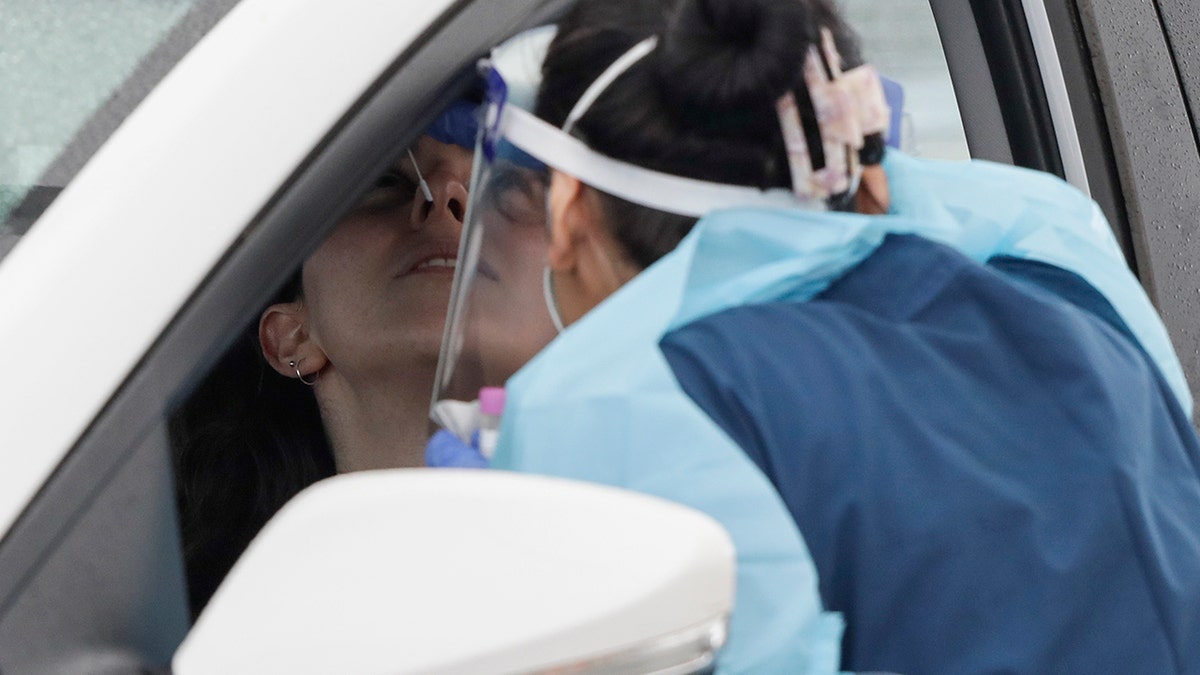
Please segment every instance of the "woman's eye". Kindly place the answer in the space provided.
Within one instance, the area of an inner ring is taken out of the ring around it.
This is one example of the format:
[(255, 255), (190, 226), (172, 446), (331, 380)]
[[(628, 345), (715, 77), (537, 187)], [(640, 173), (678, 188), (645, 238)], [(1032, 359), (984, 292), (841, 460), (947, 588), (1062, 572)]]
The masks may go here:
[(360, 202), (357, 208), (379, 208), (403, 205), (409, 202), (413, 199), (418, 186), (416, 181), (399, 170), (389, 170), (380, 176), (372, 187), (364, 196)]
[(384, 173), (376, 182), (375, 189), (392, 189), (405, 188), (415, 190), (417, 186), (416, 181), (410, 178), (402, 172), (397, 170), (392, 170)]

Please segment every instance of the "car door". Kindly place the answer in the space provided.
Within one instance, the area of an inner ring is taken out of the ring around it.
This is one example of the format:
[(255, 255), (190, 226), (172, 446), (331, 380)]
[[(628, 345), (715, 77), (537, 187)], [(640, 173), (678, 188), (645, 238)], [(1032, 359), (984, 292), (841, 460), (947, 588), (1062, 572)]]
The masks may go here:
[(1021, 4), (1033, 47), (1024, 51), (1036, 58), (1052, 121), (1069, 180), (1070, 163), (1083, 159), (1076, 172), (1086, 178), (1088, 191), (1101, 204), (1121, 241), (1131, 265), (1164, 319), (1195, 396), (1200, 390), (1200, 328), (1197, 315), (1200, 276), (1196, 264), (1200, 251), (1194, 236), (1200, 223), (1200, 159), (1197, 146), (1196, 93), (1200, 68), (1189, 55), (1195, 53), (1200, 8), (1186, 0), (1029, 0), (1005, 3), (1013, 16)]
[(1194, 393), (1200, 390), (1200, 274), (1197, 263), (1200, 258), (1200, 157), (1196, 140), (1200, 131), (1196, 115), (1200, 101), (1200, 65), (1194, 57), (1200, 44), (1200, 7), (1188, 0), (1131, 1), (1077, 0), (1058, 2), (1054, 12), (1063, 41), (1076, 50), (1083, 65), (1079, 79), (1067, 77), (1072, 100), (1095, 116), (1097, 130), (1089, 142), (1107, 151), (1115, 214), (1127, 224), (1134, 267), (1165, 321)]
[[(164, 669), (188, 627), (166, 419), (249, 319), (361, 192), (465, 85), (475, 59), (490, 45), (534, 21), (556, 3), (535, 0), (294, 2), (201, 0), (174, 17), (166, 32), (35, 182), (50, 183), (57, 171), (63, 184), (32, 191), (10, 212), (8, 255), (0, 261), (0, 347), (15, 356), (0, 389), (0, 446), (5, 454), (0, 484), (0, 673), (147, 672)], [(71, 12), (105, 12), (105, 5), (60, 7), (62, 23)]]

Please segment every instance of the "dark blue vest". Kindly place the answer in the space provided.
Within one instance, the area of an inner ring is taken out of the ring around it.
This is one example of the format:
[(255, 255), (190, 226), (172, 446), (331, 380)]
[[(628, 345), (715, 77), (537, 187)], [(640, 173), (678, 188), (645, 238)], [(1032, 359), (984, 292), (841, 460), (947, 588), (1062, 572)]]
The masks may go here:
[(842, 668), (910, 673), (1200, 673), (1200, 448), (1192, 428), (1160, 374), (1104, 298), (1077, 275), (1046, 265), (1004, 257), (983, 267), (945, 247), (914, 236), (890, 236), (875, 253), (814, 300), (738, 307), (692, 323), (666, 336), (660, 345), (685, 391), (746, 451), (777, 487), (810, 547), (827, 608), (844, 613), (847, 623)]

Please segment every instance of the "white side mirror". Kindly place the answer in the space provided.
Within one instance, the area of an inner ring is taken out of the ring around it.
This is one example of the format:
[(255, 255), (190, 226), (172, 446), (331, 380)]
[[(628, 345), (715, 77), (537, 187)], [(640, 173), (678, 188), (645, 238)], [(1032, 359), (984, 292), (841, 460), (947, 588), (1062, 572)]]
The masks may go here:
[(714, 520), (688, 508), (635, 493), (583, 483), (490, 471), (417, 470), (357, 473), (324, 481), (298, 496), (267, 525), (221, 586), (173, 659), (176, 675), (287, 674), (505, 673), (560, 672), (694, 673), (708, 670), (723, 639), (734, 596), (734, 550), (728, 535)]

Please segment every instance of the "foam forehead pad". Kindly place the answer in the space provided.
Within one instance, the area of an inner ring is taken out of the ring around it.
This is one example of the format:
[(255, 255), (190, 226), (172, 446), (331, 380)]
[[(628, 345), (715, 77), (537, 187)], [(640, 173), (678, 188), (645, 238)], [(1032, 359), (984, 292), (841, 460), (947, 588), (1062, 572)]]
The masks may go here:
[(441, 143), (458, 145), (468, 149), (474, 149), (478, 126), (478, 106), (467, 101), (460, 101), (453, 104), (438, 117), (430, 126), (425, 133)]

